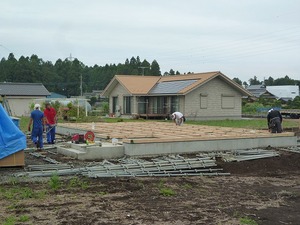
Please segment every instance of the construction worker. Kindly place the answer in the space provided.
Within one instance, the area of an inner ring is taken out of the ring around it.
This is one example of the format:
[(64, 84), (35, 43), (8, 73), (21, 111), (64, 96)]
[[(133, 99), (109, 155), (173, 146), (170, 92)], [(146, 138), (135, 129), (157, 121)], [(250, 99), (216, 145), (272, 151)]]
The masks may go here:
[(174, 122), (176, 125), (181, 126), (185, 120), (185, 119), (184, 115), (180, 112), (175, 112), (171, 114), (171, 118)]
[(47, 143), (49, 144), (53, 144), (55, 143), (56, 123), (57, 123), (56, 110), (52, 107), (50, 103), (46, 103), (45, 106), (46, 107), (44, 111), (44, 115), (46, 120), (46, 125)]
[(43, 140), (44, 122), (44, 114), (41, 110), (40, 112), (40, 106), (39, 104), (35, 104), (34, 106), (34, 110), (31, 112), (30, 119), (28, 126), (28, 131), (31, 131), (31, 125), (33, 124), (32, 128), (31, 137), (32, 140), (38, 150), (44, 149), (43, 148)]
[(282, 116), (280, 112), (278, 110), (270, 109), (268, 112), (267, 118), (269, 131), (272, 133), (281, 133), (282, 131)]

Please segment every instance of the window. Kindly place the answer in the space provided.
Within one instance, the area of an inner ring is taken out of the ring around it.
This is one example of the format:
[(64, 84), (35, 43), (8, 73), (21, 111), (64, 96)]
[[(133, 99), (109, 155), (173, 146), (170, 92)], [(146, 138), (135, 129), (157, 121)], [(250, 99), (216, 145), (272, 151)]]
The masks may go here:
[(141, 114), (146, 114), (147, 112), (148, 107), (148, 103), (149, 101), (147, 97), (138, 97), (138, 113)]
[(221, 104), (223, 109), (231, 109), (235, 108), (235, 103), (234, 99), (235, 100), (234, 96), (230, 95), (226, 95), (222, 94), (221, 100), (222, 102)]
[(179, 100), (178, 96), (172, 96), (171, 99), (171, 112), (179, 111), (180, 110), (179, 107)]
[(203, 109), (207, 109), (208, 105), (208, 99), (207, 94), (200, 94), (200, 108)]
[(129, 96), (124, 96), (123, 102), (123, 106), (124, 114), (131, 114), (131, 98), (133, 97)]
[(115, 113), (117, 112), (118, 98), (119, 97), (113, 97), (112, 100), (112, 112)]

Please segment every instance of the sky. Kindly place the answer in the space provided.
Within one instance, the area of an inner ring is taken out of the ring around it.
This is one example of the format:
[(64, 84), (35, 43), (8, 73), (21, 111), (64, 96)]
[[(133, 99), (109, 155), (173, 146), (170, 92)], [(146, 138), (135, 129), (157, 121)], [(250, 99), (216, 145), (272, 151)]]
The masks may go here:
[(53, 0), (49, 1), (33, 0), (0, 0), (0, 58), (7, 58), (10, 52), (18, 59), (22, 56), (30, 56), (34, 54), (46, 61), (54, 63), (58, 59), (65, 59), (72, 56), (88, 66), (123, 63), (128, 58), (140, 56), (141, 61), (145, 59), (151, 63), (154, 59), (159, 63), (162, 74), (172, 69), (181, 73), (219, 71), (231, 78), (237, 77), (242, 81), (247, 81), (255, 76), (260, 80), (266, 79), (270, 76), (276, 79), (288, 75), (290, 78), (300, 80), (300, 0), (150, 0)]

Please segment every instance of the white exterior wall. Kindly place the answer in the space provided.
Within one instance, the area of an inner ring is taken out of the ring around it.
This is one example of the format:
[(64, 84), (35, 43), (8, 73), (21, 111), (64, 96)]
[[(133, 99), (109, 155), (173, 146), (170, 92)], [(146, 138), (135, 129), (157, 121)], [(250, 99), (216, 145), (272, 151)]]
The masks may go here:
[(109, 112), (112, 113), (113, 107), (113, 97), (118, 97), (118, 105), (120, 106), (121, 110), (121, 114), (123, 114), (123, 96), (129, 96), (129, 94), (123, 86), (118, 83), (111, 93), (110, 92), (109, 103)]
[(295, 85), (284, 85), (280, 86), (266, 86), (266, 90), (275, 95), (276, 97), (281, 98), (289, 98), (293, 99), (298, 96), (299, 96), (299, 86)]
[[(11, 110), (12, 116), (20, 117), (21, 116), (30, 116), (31, 111), (30, 106), (33, 103), (35, 103), (34, 100), (39, 98), (35, 96), (26, 97), (16, 96), (6, 96), (7, 101)], [(42, 99), (44, 99), (44, 97), (39, 97)]]
[[(236, 119), (241, 118), (242, 97), (241, 93), (237, 91), (230, 86), (222, 80), (218, 78), (215, 78), (204, 85), (191, 92), (185, 96), (185, 102), (184, 115), (188, 118), (195, 120), (208, 119)], [(222, 95), (229, 96), (233, 96), (234, 104), (234, 108), (222, 108)], [(207, 95), (207, 108), (200, 108), (200, 95)]]

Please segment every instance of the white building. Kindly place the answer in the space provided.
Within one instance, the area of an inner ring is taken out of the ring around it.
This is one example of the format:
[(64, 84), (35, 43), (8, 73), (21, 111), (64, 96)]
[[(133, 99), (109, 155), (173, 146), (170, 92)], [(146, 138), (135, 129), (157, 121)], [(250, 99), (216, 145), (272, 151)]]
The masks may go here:
[(292, 100), (296, 97), (299, 96), (299, 86), (295, 85), (284, 85), (280, 86), (266, 86), (266, 90), (277, 97), (279, 99), (286, 100), (284, 101)]

